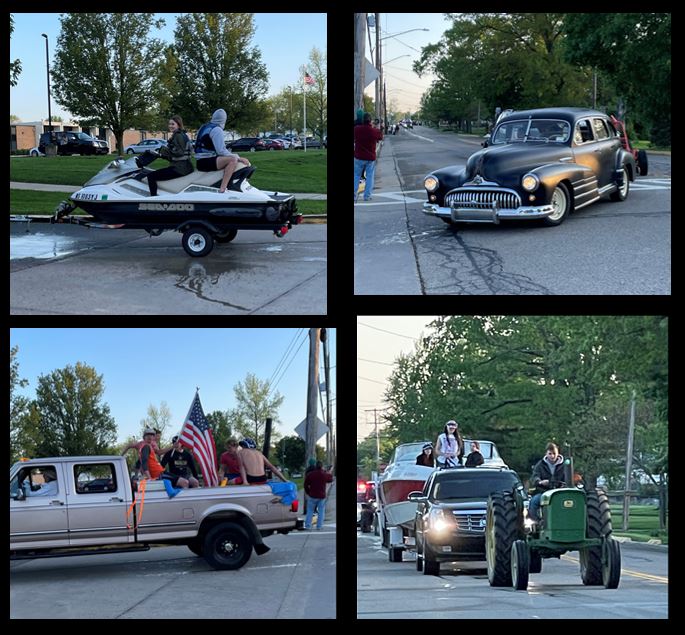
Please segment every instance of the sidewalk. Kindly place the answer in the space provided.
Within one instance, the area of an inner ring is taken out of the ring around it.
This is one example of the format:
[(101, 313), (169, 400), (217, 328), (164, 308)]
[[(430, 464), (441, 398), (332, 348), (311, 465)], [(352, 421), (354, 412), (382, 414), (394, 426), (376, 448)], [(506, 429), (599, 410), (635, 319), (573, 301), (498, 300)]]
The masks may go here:
[(395, 204), (373, 205), (375, 193), (381, 191), (398, 192), (403, 189), (396, 170), (392, 136), (386, 136), (379, 150), (376, 165), (374, 195), (370, 203), (354, 204), (354, 227), (355, 247), (354, 254), (355, 284), (354, 295), (422, 295), (415, 256), (407, 225), (407, 217), (404, 203), (399, 201)]
[[(57, 185), (53, 184), (28, 183), (20, 182), (10, 182), (10, 189), (61, 192), (75, 192), (81, 189), (84, 186)], [(294, 196), (299, 199), (320, 200), (327, 200), (327, 194), (309, 193), (293, 193)]]

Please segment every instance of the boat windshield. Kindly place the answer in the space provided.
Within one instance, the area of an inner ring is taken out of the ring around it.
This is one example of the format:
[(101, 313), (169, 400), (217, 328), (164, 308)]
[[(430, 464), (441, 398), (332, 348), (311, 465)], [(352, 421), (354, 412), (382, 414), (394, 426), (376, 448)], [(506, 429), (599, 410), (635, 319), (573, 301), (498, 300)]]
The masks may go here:
[(404, 444), (396, 448), (392, 463), (399, 462), (413, 462), (417, 459), (415, 458), (421, 453), (423, 445), (427, 442), (417, 442), (419, 443), (408, 444)]
[(571, 129), (570, 124), (564, 120), (541, 119), (527, 119), (523, 120), (510, 120), (499, 125), (492, 136), (492, 145), (532, 141), (550, 143), (548, 142), (566, 143), (570, 140)]

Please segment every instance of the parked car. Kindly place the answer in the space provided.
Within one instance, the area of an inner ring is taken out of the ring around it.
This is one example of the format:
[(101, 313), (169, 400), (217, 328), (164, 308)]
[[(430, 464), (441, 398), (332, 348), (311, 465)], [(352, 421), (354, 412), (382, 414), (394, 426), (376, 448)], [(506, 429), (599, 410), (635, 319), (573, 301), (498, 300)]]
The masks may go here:
[(523, 491), (523, 485), (516, 472), (505, 468), (490, 468), (482, 466), (475, 468), (457, 468), (434, 471), (425, 483), (423, 491), (410, 493), (408, 499), (417, 502), (414, 526), (416, 541), (417, 569), (427, 575), (439, 575), (440, 562), (485, 560), (485, 536), (487, 501), (491, 493), (501, 491), (513, 491), (516, 487)]
[(57, 154), (64, 155), (78, 154), (82, 155), (109, 154), (109, 148), (106, 142), (102, 140), (94, 138), (83, 132), (58, 131), (53, 133), (48, 132), (42, 133), (40, 137), (38, 149), (39, 155), (46, 153), (46, 146), (52, 142), (57, 146)]
[(29, 155), (33, 157), (41, 156), (45, 156), (46, 155), (42, 152), (41, 152), (39, 147), (34, 147), (29, 151)]
[(628, 197), (630, 181), (634, 180), (637, 172), (634, 157), (622, 147), (619, 134), (609, 118), (601, 112), (578, 108), (548, 108), (509, 113), (500, 118), (484, 149), (470, 156), (464, 169), (451, 166), (434, 171), (423, 180), (429, 201), (423, 205), (423, 212), (441, 219), (447, 223), (465, 221), (498, 223), (505, 219), (541, 219), (547, 226), (560, 225), (573, 210), (579, 209), (609, 195), (612, 201), (623, 201)]
[(135, 144), (130, 145), (125, 148), (125, 153), (129, 154), (140, 153), (151, 150), (152, 151), (158, 151), (162, 147), (167, 145), (167, 141), (163, 139), (147, 139)]
[[(313, 137), (307, 137), (306, 140), (306, 147), (309, 149), (320, 149), (322, 146), (319, 140)], [(303, 141), (301, 147), (299, 148), (304, 148), (304, 143)]]
[(264, 141), (259, 138), (244, 137), (228, 144), (226, 147), (232, 151), (244, 150), (248, 150), (251, 152), (266, 150), (266, 145)]
[(279, 139), (264, 139), (265, 149), (270, 151), (279, 150), (283, 150), (284, 146)]
[(327, 135), (324, 135), (323, 140), (323, 144), (324, 148), (327, 148)]

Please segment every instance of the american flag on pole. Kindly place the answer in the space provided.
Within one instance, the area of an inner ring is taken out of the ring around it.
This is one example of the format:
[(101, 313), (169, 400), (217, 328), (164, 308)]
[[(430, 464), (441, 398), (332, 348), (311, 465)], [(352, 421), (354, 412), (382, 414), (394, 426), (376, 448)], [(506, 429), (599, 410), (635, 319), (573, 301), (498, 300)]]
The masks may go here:
[(189, 449), (197, 459), (204, 478), (205, 485), (212, 487), (218, 485), (218, 478), (216, 470), (216, 449), (211, 428), (203, 412), (198, 393), (197, 391), (181, 431), (180, 438), (181, 444)]
[(304, 80), (305, 84), (309, 85), (313, 85), (316, 83), (315, 82), (314, 78), (310, 76), (306, 71), (304, 74)]

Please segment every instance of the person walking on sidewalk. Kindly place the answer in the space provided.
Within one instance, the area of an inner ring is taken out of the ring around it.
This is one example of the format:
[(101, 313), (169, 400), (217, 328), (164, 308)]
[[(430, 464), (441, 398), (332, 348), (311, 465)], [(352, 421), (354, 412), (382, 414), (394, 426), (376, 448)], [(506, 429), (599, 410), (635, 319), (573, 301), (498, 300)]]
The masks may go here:
[(354, 200), (357, 201), (357, 193), (362, 173), (365, 171), (366, 175), (366, 183), (364, 191), (364, 201), (370, 200), (373, 191), (376, 154), (376, 144), (383, 139), (383, 135), (382, 131), (371, 124), (371, 114), (365, 113), (363, 119), (363, 123), (354, 127)]
[(304, 486), (305, 494), (308, 498), (307, 503), (307, 509), (305, 525), (305, 529), (311, 529), (312, 520), (315, 510), (317, 514), (317, 530), (321, 530), (324, 522), (326, 497), (326, 484), (333, 482), (333, 477), (331, 473), (323, 470), (322, 462), (318, 461), (314, 470), (310, 471), (306, 476), (304, 482)]

